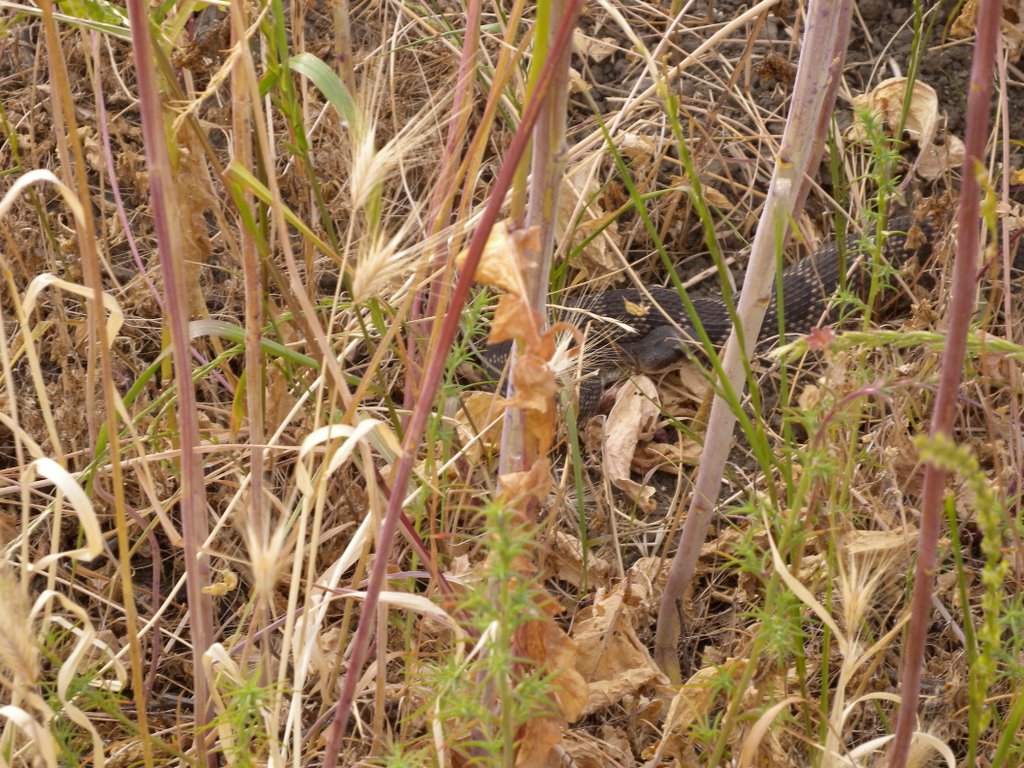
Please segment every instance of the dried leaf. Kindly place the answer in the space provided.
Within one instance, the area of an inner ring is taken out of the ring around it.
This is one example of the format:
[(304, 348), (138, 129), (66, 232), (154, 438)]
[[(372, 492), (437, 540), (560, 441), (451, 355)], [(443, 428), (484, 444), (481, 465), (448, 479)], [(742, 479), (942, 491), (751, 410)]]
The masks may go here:
[(667, 473), (678, 474), (682, 467), (695, 465), (699, 460), (704, 449), (701, 444), (678, 433), (678, 441), (673, 443), (665, 442), (650, 442), (638, 447), (634, 454), (631, 465), (634, 472), (645, 474), (652, 469)]
[(564, 725), (559, 721), (548, 718), (534, 718), (525, 724), (519, 744), (519, 751), (516, 756), (515, 766), (525, 768), (557, 768), (560, 764), (560, 759), (553, 753), (553, 749), (561, 742)]
[[(695, 415), (703, 403), (709, 400), (711, 388), (707, 378), (696, 365), (686, 362), (659, 377), (658, 386), (663, 411), (679, 417)], [(683, 453), (690, 454), (693, 446), (685, 445)]]
[(574, 739), (564, 744), (566, 754), (570, 760), (563, 764), (575, 768), (607, 768), (613, 766), (624, 768), (634, 768), (636, 764), (629, 739), (622, 730), (609, 725), (603, 725), (599, 735), (593, 735), (580, 731), (573, 733)]
[(633, 317), (646, 317), (650, 311), (650, 306), (645, 304), (634, 303), (627, 298), (623, 300), (626, 313)]
[[(577, 649), (576, 643), (550, 619), (528, 622), (516, 632), (521, 652), (543, 669), (555, 673), (552, 682), (561, 717), (537, 717), (528, 721), (524, 727), (515, 765), (530, 766), (558, 765), (557, 761), (551, 763), (553, 748), (560, 743), (567, 723), (577, 720), (587, 699), (587, 684), (576, 669)], [(551, 600), (549, 614), (561, 609)]]
[(632, 570), (630, 576), (609, 592), (600, 590), (593, 606), (580, 612), (574, 625), (573, 635), (578, 649), (576, 668), (589, 683), (589, 696), (582, 714), (587, 715), (620, 702), (624, 696), (638, 694), (642, 689), (667, 687), (669, 681), (658, 668), (645, 645), (638, 638), (635, 627), (638, 617), (646, 618), (644, 595), (646, 590), (646, 583), (634, 583)]
[(652, 511), (655, 505), (652, 500), (655, 488), (635, 483), (630, 477), (632, 460), (641, 439), (648, 440), (652, 437), (654, 425), (659, 413), (657, 389), (651, 379), (645, 376), (639, 376), (630, 380), (620, 391), (605, 424), (603, 447), (603, 464), (606, 477), (646, 512)]
[(620, 49), (615, 38), (606, 36), (599, 39), (588, 36), (578, 28), (573, 31), (573, 47), (574, 51), (595, 63), (602, 63), (616, 53)]
[(592, 553), (586, 557), (586, 574), (584, 579), (584, 560), (582, 543), (578, 538), (556, 530), (549, 544), (548, 557), (550, 564), (548, 568), (558, 580), (580, 587), (585, 583), (591, 586), (604, 584), (612, 572), (612, 565), (607, 560)]
[(967, 0), (962, 7), (960, 13), (951, 28), (951, 33), (954, 37), (963, 38), (975, 35), (977, 23), (978, 0)]
[(695, 722), (709, 716), (716, 699), (716, 692), (722, 690), (723, 672), (734, 678), (739, 678), (746, 665), (746, 660), (733, 658), (720, 665), (704, 667), (695, 672), (679, 689), (671, 702), (664, 729), (664, 735), (656, 750), (645, 750), (644, 758), (657, 754), (661, 755), (667, 750), (676, 755), (685, 750), (692, 740), (690, 729)]
[(236, 573), (228, 569), (215, 569), (215, 572), (219, 574), (221, 578), (217, 582), (203, 587), (201, 591), (205, 595), (215, 597), (223, 597), (234, 591), (238, 584), (238, 578)]
[(550, 362), (556, 354), (558, 335), (569, 329), (579, 340), (580, 334), (576, 329), (564, 324), (559, 324), (541, 333), (542, 320), (532, 310), (524, 297), (505, 293), (501, 298), (493, 321), (490, 339), (492, 343), (513, 339), (522, 342), (523, 352), (516, 356), (511, 375), (515, 395), (507, 401), (507, 405), (523, 409), (527, 432), (538, 444), (538, 454), (546, 453), (553, 443), (555, 434), (555, 398), (558, 388), (555, 372)]
[(620, 240), (616, 212), (608, 213), (601, 204), (601, 189), (596, 175), (590, 173), (592, 166), (590, 162), (583, 162), (572, 167), (563, 178), (557, 213), (557, 227), (564, 241), (567, 233), (571, 233), (570, 245), (579, 252), (573, 261), (579, 271), (582, 281), (596, 279), (595, 288), (605, 287), (621, 279), (622, 274), (620, 261), (617, 251)]
[[(1003, 17), (1001, 27), (1003, 35), (1004, 48), (1011, 63), (1018, 61), (1024, 52), (1024, 0), (1004, 0), (1003, 7)], [(951, 28), (952, 36), (960, 38), (971, 37), (976, 33), (977, 25), (978, 0), (968, 0), (964, 4), (959, 15)]]
[[(296, 398), (293, 387), (293, 373), (283, 371), (280, 366), (266, 366), (265, 379), (265, 384), (267, 391), (265, 398), (265, 405), (266, 411), (265, 418), (267, 424), (277, 424), (284, 423), (295, 406)], [(282, 328), (282, 333), (287, 333), (286, 326)]]
[[(701, 194), (707, 202), (716, 207), (721, 209), (728, 210), (732, 209), (735, 205), (734, 201), (729, 198), (717, 188), (708, 183), (709, 179), (702, 179), (702, 183), (700, 189)], [(673, 188), (688, 195), (693, 193), (693, 187), (687, 176), (672, 176), (671, 181)]]
[(677, 376), (680, 387), (688, 396), (693, 403), (702, 403), (711, 391), (711, 385), (706, 376), (696, 365), (687, 363), (677, 368)]
[(553, 444), (556, 431), (555, 410), (553, 404), (550, 411), (544, 412), (531, 409), (525, 411), (526, 433), (536, 441), (538, 453), (545, 454), (550, 450)]
[(504, 474), (499, 477), (504, 496), (514, 505), (518, 506), (531, 497), (544, 498), (550, 491), (553, 483), (550, 470), (550, 461), (546, 456), (536, 460), (528, 471)]
[[(853, 97), (852, 104), (855, 114), (866, 110), (885, 126), (893, 130), (898, 127), (907, 93), (908, 79), (904, 77), (894, 77), (881, 82), (871, 92)], [(922, 148), (928, 146), (933, 140), (938, 122), (938, 98), (934, 89), (920, 80), (915, 80), (909, 96), (911, 101), (904, 129)], [(866, 129), (858, 118), (850, 128), (850, 137), (859, 141), (866, 136)]]
[(941, 146), (933, 143), (922, 148), (921, 155), (917, 168), (917, 172), (923, 179), (932, 180), (956, 170), (962, 166), (965, 154), (963, 141), (954, 135), (948, 134)]
[(510, 405), (524, 409), (528, 433), (536, 439), (540, 445), (539, 452), (543, 455), (550, 447), (554, 438), (556, 413), (554, 402), (558, 387), (554, 371), (546, 361), (528, 353), (517, 358), (513, 367), (512, 376), (515, 394), (509, 401)]
[(738, 763), (738, 768), (748, 768), (753, 765), (756, 756), (764, 743), (764, 751), (769, 752), (767, 764), (777, 765), (782, 763), (786, 756), (782, 753), (778, 743), (774, 740), (765, 738), (768, 734), (775, 719), (786, 708), (803, 700), (798, 696), (789, 696), (768, 708), (758, 719), (746, 734), (742, 741), (742, 747)]
[(506, 293), (499, 298), (488, 339), (489, 343), (494, 344), (510, 340), (521, 340), (528, 346), (539, 344), (540, 336), (539, 329), (543, 323), (532, 309), (527, 299), (520, 294)]
[(585, 79), (577, 69), (570, 67), (569, 72), (569, 90), (570, 94), (589, 93), (592, 89), (590, 82)]
[(463, 554), (454, 556), (445, 572), (445, 578), (450, 581), (462, 585), (473, 583), (478, 583), (484, 580), (484, 572), (473, 566), (468, 555)]
[(805, 412), (812, 410), (821, 402), (821, 391), (818, 386), (811, 384), (807, 384), (800, 393), (797, 400), (800, 411)]
[(657, 143), (648, 135), (631, 131), (624, 131), (615, 138), (621, 154), (633, 160), (649, 161), (657, 155), (658, 149)]
[(589, 685), (576, 668), (578, 649), (576, 643), (563, 631), (553, 623), (549, 623), (546, 635), (547, 656), (545, 660), (548, 669), (558, 671), (553, 680), (562, 715), (566, 722), (573, 722), (581, 717), (589, 696)]
[(478, 461), (485, 455), (489, 455), (497, 449), (500, 441), (502, 425), (501, 417), (507, 402), (495, 392), (475, 391), (462, 397), (462, 406), (455, 416), (456, 428), (467, 456), (474, 462)]
[[(525, 295), (525, 286), (523, 278), (524, 269), (535, 259), (535, 255), (539, 248), (539, 230), (536, 226), (525, 230), (510, 230), (509, 221), (501, 221), (494, 224), (485, 246), (474, 277), (475, 281), (521, 296)], [(455, 261), (460, 265), (464, 262), (468, 254), (467, 248), (457, 255)]]

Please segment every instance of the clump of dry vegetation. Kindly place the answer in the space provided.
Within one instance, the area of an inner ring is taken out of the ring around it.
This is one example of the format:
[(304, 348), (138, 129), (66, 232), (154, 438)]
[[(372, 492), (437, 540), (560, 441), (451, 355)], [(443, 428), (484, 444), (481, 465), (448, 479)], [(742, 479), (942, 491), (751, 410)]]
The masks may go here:
[[(438, 0), (148, 4), (95, 1), (3, 7), (0, 246), (0, 690), (2, 765), (763, 766), (1024, 764), (1024, 625), (1021, 487), (1024, 478), (1019, 287), (1024, 83), (1020, 2), (781, 4)], [(841, 289), (818, 331), (745, 350), (737, 343), (619, 387), (607, 414), (578, 419), (572, 393), (581, 372), (616, 353), (588, 339), (587, 296), (614, 286), (673, 286), (686, 296), (733, 296), (744, 337), (755, 338), (776, 271), (832, 239), (871, 270), (866, 295)], [(930, 222), (932, 261), (892, 270), (881, 256), (891, 216), (910, 208)], [(516, 351), (496, 390), (479, 350), (504, 340)]]

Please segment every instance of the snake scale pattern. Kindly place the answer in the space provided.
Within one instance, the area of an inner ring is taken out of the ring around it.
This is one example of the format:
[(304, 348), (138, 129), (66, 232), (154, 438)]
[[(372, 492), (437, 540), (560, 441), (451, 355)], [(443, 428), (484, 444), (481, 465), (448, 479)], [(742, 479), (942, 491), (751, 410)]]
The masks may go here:
[[(691, 350), (700, 348), (699, 337), (682, 300), (674, 288), (649, 287), (647, 295), (634, 287), (608, 290), (591, 295), (569, 308), (584, 310), (585, 322), (589, 322), (587, 353), (583, 365), (584, 379), (581, 383), (579, 412), (583, 418), (595, 413), (604, 388), (625, 370), (655, 372), (681, 362)], [(783, 316), (786, 334), (806, 334), (828, 315), (828, 303), (839, 286), (842, 261), (840, 250), (836, 243), (830, 242), (806, 258), (786, 268), (782, 274)], [(931, 252), (934, 230), (926, 220), (913, 222), (909, 216), (890, 220), (881, 253), (892, 267), (898, 269), (910, 260), (926, 258)], [(711, 343), (719, 347), (728, 339), (732, 322), (725, 301), (720, 297), (694, 297), (691, 301)], [(852, 249), (848, 251), (849, 268), (847, 285), (850, 290), (863, 292), (871, 270)], [(772, 292), (758, 341), (777, 336), (779, 311), (777, 292)], [(485, 366), (493, 371), (501, 371), (507, 359), (510, 345), (506, 343), (488, 346), (483, 355)]]

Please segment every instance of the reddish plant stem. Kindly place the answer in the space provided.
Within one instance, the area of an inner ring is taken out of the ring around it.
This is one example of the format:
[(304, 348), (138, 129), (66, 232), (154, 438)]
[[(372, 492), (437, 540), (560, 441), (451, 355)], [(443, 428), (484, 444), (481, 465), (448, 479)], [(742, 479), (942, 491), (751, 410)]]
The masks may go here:
[[(441, 167), (430, 209), (428, 238), (442, 231), (449, 223), (458, 170), (463, 154), (462, 149), (472, 106), (471, 96), (479, 49), (479, 34), (481, 15), (481, 0), (470, 0), (467, 10), (466, 32), (456, 79), (453, 104)], [(430, 336), (422, 330), (423, 318), (433, 316), (440, 303), (441, 290), (449, 274), (445, 274), (417, 291), (411, 312), (407, 344), (408, 367), (406, 372), (405, 407), (412, 407), (420, 385), (422, 349)], [(436, 272), (448, 256), (446, 245), (438, 245), (438, 251), (430, 261), (431, 272)]]
[(196, 403), (190, 363), (188, 326), (189, 314), (183, 262), (176, 229), (171, 225), (173, 198), (166, 187), (171, 175), (159, 90), (154, 65), (155, 58), (150, 30), (147, 4), (138, 0), (127, 2), (131, 24), (133, 48), (137, 65), (136, 73), (154, 225), (165, 294), (166, 321), (170, 332), (177, 394), (180, 442), (181, 508), (193, 673), (195, 746), (199, 765), (212, 765), (216, 757), (207, 752), (203, 734), (208, 733), (210, 720), (209, 687), (201, 660), (212, 642), (213, 629), (212, 604), (202, 591), (209, 581), (209, 557), (201, 551), (208, 534), (208, 525), (202, 472), (198, 459), (199, 434)]
[[(958, 244), (952, 274), (952, 293), (949, 311), (948, 338), (943, 355), (939, 384), (929, 434), (951, 436), (956, 403), (962, 376), (970, 320), (974, 309), (978, 265), (980, 190), (978, 175), (984, 171), (984, 154), (988, 131), (988, 115), (999, 24), (1002, 13), (1002, 0), (981, 0), (978, 7), (977, 32), (967, 100), (967, 125), (958, 222)], [(931, 462), (926, 466), (910, 622), (903, 657), (900, 704), (889, 768), (904, 768), (907, 763), (914, 728), (931, 606), (933, 583), (941, 521), (941, 503), (945, 490), (945, 471)]]
[[(422, 433), (432, 409), (449, 350), (461, 321), (461, 309), (465, 302), (485, 245), (502, 206), (516, 168), (525, 150), (554, 70), (553, 61), (549, 61), (542, 72), (536, 97), (528, 103), (493, 188), (483, 215), (475, 231), (435, 345), (429, 351), (423, 383), (403, 443), (401, 456), (395, 467), (390, 498), (381, 528), (375, 557), (359, 622), (351, 644), (350, 660), (335, 707), (335, 719), (329, 732), (324, 758), (324, 768), (336, 768), (342, 735), (347, 727), (350, 708), (355, 696), (355, 689), (363, 667), (389, 558), (401, 515), (403, 501)], [(559, 45), (566, 45), (572, 30), (571, 19), (575, 18), (582, 0), (570, 0), (556, 36)]]

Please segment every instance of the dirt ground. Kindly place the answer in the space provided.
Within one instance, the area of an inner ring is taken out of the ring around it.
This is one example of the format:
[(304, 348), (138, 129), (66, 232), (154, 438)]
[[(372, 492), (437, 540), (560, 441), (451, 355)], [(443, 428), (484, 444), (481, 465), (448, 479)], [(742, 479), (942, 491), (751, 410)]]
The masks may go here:
[[(773, 136), (780, 134), (799, 56), (800, 5), (786, 1), (731, 36), (676, 81), (681, 117), (695, 165), (720, 216), (716, 231), (738, 284), (772, 166)], [(77, 31), (65, 26), (64, 55), (71, 78), (104, 262), (104, 285), (124, 310), (125, 323), (113, 351), (113, 375), (118, 390), (126, 393), (163, 350), (160, 290), (131, 51), (127, 43), (110, 40), (96, 65)], [(43, 379), (35, 382), (25, 356), (18, 357), (8, 388), (0, 389), (0, 413), (17, 406), (20, 425), (45, 455), (57, 450), (39, 404), (43, 395), (53, 405), (61, 451), (77, 471), (87, 467), (102, 417), (100, 388), (88, 365), (84, 306), (77, 297), (45, 292), (35, 312)], [(182, 140), (179, 174), (182, 226), (192, 268), (194, 316), (243, 323), (242, 270), (233, 247), (237, 235), (221, 213), (229, 207), (228, 197), (194, 140)], [(0, 152), (7, 186), (30, 169), (60, 170), (52, 98), (38, 18), (4, 11), (0, 53), (4, 139)], [(628, 129), (634, 141), (629, 170), (650, 196), (650, 215), (683, 279), (697, 278), (713, 267), (659, 103), (652, 101), (640, 107)], [(46, 189), (21, 197), (0, 222), (4, 276), (0, 305), (8, 345), (19, 327), (15, 301), (39, 274), (50, 273), (76, 284), (84, 281), (74, 230), (60, 197)], [(613, 18), (593, 2), (583, 16), (573, 66), (580, 78), (570, 101), (569, 151), (598, 128), (593, 105), (610, 121), (635, 89), (650, 84), (647, 64)], [(844, 138), (854, 118), (849, 101), (888, 78), (908, 74), (914, 54), (913, 4), (906, 1), (868, 0), (858, 3), (834, 122)], [(952, 1), (928, 8), (917, 76), (937, 93), (940, 146), (963, 137), (972, 41), (950, 35)], [(398, 65), (430, 76), (397, 81), (403, 89), (376, 103), (381, 145), (435, 97), (430, 88), (450, 89), (459, 59), (443, 39), (397, 54)], [(843, 138), (853, 156), (841, 181), (833, 178), (827, 154), (800, 222), (801, 242), (789, 247), (794, 259), (831, 237), (836, 201), (858, 219), (874, 194), (871, 183), (852, 177), (866, 169), (865, 151)], [(717, 643), (722, 634), (743, 632), (748, 583), (719, 583), (709, 567), (695, 592), (692, 618), (701, 626), (690, 647), (694, 661), (730, 657), (735, 641)], [(733, 0), (698, 2), (674, 29), (655, 64), (666, 70), (681, 63), (722, 24), (748, 7)], [(224, 59), (218, 30), (208, 31), (196, 18), (172, 54), (181, 93), (201, 93)], [(140, 546), (137, 556), (141, 609), (150, 611), (182, 568), (158, 530), (153, 543)], [(627, 210), (618, 217), (616, 237), (631, 264), (653, 284), (667, 281), (654, 245), (638, 216)], [(313, 150), (320, 178), (327, 181), (326, 210), (341, 229), (351, 215), (338, 192), (349, 169), (348, 148), (326, 137)], [(8, 541), (20, 524), (14, 489), (22, 463), (9, 428), (0, 423), (0, 541)], [(663, 41), (669, 24), (669, 3), (622, 0), (615, 5), (639, 40), (653, 50)], [(380, 30), (375, 2), (355, 3), (353, 34), (358, 71), (369, 77), (388, 38)], [(1009, 66), (1006, 91), (1011, 167), (1020, 168), (1024, 151), (1024, 74), (1019, 60)], [(230, 161), (231, 120), (223, 94), (206, 101), (196, 115), (222, 163)], [(234, 439), (229, 403), (214, 377), (200, 384), (204, 429), (226, 442)], [(926, 677), (938, 692), (932, 719), (946, 718), (950, 738), (963, 737), (953, 715), (963, 702), (942, 699), (943, 663), (955, 664), (952, 642), (939, 650)], [(959, 168), (953, 163), (929, 179), (913, 173), (901, 191), (906, 203), (955, 191)], [(302, 45), (327, 61), (332, 54), (328, 3), (310, 6)], [(428, 191), (440, 158), (440, 129), (401, 181), (409, 188)], [(309, 220), (308, 189), (294, 165), (282, 162), (279, 178), (286, 202)], [(333, 263), (311, 255), (303, 262), (316, 300), (329, 299), (337, 284)], [(602, 164), (599, 201), (603, 211), (617, 211), (629, 198), (609, 159)], [(133, 400), (133, 414), (158, 402), (164, 383), (158, 375)], [(158, 680), (156, 694), (171, 703), (181, 691), (173, 670)], [(662, 482), (661, 507), (651, 521), (660, 525), (675, 490), (675, 477)], [(574, 256), (565, 283), (573, 283), (580, 268), (601, 279), (585, 254)], [(156, 491), (169, 496), (177, 482), (166, 467), (153, 478)], [(902, 148), (898, 173), (906, 173), (918, 153), (913, 143)], [(894, 656), (874, 672), (886, 685), (895, 685)], [(645, 522), (637, 521), (633, 562), (645, 551)], [(102, 146), (104, 127), (110, 132), (115, 190)], [(144, 488), (127, 489), (132, 506), (147, 507)], [(218, 352), (211, 342), (197, 342), (197, 356), (208, 360)], [(93, 74), (97, 72), (107, 118), (99, 118)], [(747, 482), (742, 458), (732, 475), (734, 490)], [(596, 719), (584, 723), (589, 733), (609, 735)], [(606, 534), (611, 523), (596, 515), (595, 534)], [(712, 279), (696, 285), (695, 292), (717, 293)], [(164, 619), (172, 623), (184, 619), (180, 603)], [(229, 491), (210, 497), (214, 508), (228, 503)], [(867, 733), (878, 724), (870, 715), (857, 726)], [(226, 604), (221, 618), (235, 617), (238, 604)], [(359, 494), (348, 494), (346, 504), (359, 508)]]

